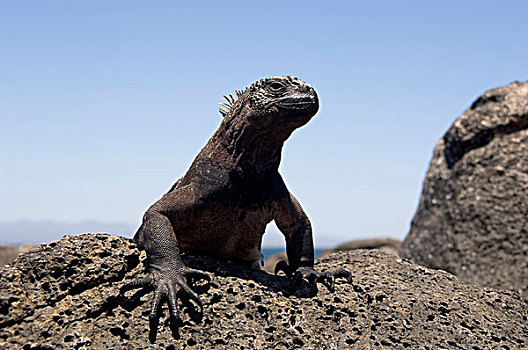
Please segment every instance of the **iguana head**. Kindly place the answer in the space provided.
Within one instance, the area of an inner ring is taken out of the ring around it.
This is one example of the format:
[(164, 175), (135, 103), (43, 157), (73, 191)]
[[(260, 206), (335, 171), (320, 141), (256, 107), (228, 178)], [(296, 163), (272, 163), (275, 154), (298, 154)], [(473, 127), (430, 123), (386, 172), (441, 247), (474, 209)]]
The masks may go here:
[(231, 95), (225, 97), (229, 104), (221, 104), (220, 112), (226, 120), (248, 121), (253, 128), (264, 131), (283, 130), (293, 130), (307, 123), (315, 114), (319, 107), (318, 97), (314, 89), (309, 85), (294, 77), (288, 76), (272, 77), (259, 80), (243, 91), (236, 91), (236, 98)]

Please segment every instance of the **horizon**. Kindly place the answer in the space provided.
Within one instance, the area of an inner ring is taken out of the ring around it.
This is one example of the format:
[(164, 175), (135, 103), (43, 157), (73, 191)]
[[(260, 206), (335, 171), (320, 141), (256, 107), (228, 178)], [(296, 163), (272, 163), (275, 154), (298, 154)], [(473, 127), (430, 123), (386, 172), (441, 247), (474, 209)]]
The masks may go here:
[[(0, 222), (0, 230), (3, 234), (0, 238), (0, 245), (19, 246), (27, 244), (39, 244), (59, 240), (65, 235), (72, 235), (98, 233), (107, 233), (128, 238), (132, 238), (134, 233), (138, 228), (128, 223), (122, 222), (103, 222), (92, 220), (73, 222), (58, 222), (50, 220), (42, 221), (19, 220), (11, 222)], [(268, 239), (261, 249), (281, 249), (285, 250), (285, 242), (277, 228), (269, 228), (265, 235), (274, 235), (273, 239)], [(319, 244), (314, 247), (317, 250), (331, 249), (344, 241), (340, 241), (330, 242), (324, 245)], [(48, 237), (43, 241), (42, 237)], [(383, 238), (387, 236), (381, 236), (378, 238)]]
[[(23, 221), (38, 223), (50, 222), (69, 227), (92, 221), (95, 227), (126, 228), (131, 236), (139, 226), (144, 212), (180, 178), (221, 122), (218, 105), (223, 95), (239, 90), (266, 76), (290, 74), (312, 85), (319, 95), (321, 108), (312, 121), (295, 132), (285, 144), (280, 170), (289, 189), (299, 200), (313, 224), (315, 247), (330, 247), (349, 240), (386, 237), (403, 240), (409, 230), (435, 143), (472, 102), (488, 89), (528, 80), (528, 30), (525, 26), (528, 1), (505, 1), (499, 6), (490, 1), (422, 3), (380, 1), (375, 3), (297, 1), (257, 3), (234, 1), (229, 5), (213, 2), (194, 3), (173, 1), (112, 3), (97, 0), (86, 4), (52, 0), (44, 2), (0, 2), (0, 115), (2, 122), (0, 188), (0, 243), (19, 235), (47, 241), (58, 232), (7, 232), (8, 225)], [(264, 236), (263, 247), (282, 246), (284, 239), (272, 224)]]

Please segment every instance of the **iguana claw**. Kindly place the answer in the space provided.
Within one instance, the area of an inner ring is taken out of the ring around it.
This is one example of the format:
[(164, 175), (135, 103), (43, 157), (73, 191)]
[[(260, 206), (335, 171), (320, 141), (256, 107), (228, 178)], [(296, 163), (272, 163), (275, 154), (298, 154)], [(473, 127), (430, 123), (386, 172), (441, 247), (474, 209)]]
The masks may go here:
[(293, 272), (294, 272), (289, 265), (285, 260), (280, 260), (276, 265), (274, 270), (274, 274), (277, 275), (281, 271), (285, 273), (287, 277), (292, 278)]
[(287, 277), (291, 279), (292, 281), (293, 288), (297, 288), (303, 279), (307, 279), (310, 284), (316, 288), (316, 283), (319, 282), (326, 286), (329, 291), (334, 291), (335, 278), (346, 278), (348, 283), (352, 283), (352, 277), (351, 273), (348, 269), (344, 268), (332, 271), (327, 271), (319, 272), (312, 268), (308, 267), (301, 267), (294, 271), (291, 268), (286, 261), (282, 260), (276, 264), (274, 272), (276, 276), (281, 271), (285, 273)]
[(161, 305), (164, 299), (167, 298), (171, 318), (175, 320), (179, 319), (177, 304), (177, 300), (178, 294), (185, 294), (197, 304), (200, 308), (200, 312), (203, 312), (203, 305), (201, 300), (197, 293), (192, 290), (187, 283), (191, 279), (197, 280), (202, 278), (210, 282), (210, 277), (203, 272), (185, 267), (182, 269), (152, 269), (148, 272), (146, 277), (136, 280), (127, 283), (121, 287), (121, 294), (132, 289), (147, 287), (154, 288), (154, 296), (152, 300), (151, 311), (149, 317), (151, 325), (157, 325), (159, 318), (159, 313)]

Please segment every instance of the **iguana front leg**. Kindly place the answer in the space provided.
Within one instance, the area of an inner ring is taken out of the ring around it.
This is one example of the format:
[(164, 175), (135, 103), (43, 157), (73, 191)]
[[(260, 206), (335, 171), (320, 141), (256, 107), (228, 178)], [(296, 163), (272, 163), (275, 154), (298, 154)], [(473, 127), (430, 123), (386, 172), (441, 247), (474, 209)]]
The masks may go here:
[(344, 277), (350, 281), (351, 275), (349, 271), (345, 269), (341, 269), (334, 271), (329, 271), (319, 272), (314, 270), (314, 253), (311, 223), (296, 198), (289, 192), (288, 196), (281, 201), (278, 205), (278, 209), (274, 218), (278, 228), (284, 235), (286, 239), (286, 247), (289, 264), (283, 260), (276, 264), (275, 274), (282, 271), (293, 280), (293, 285), (296, 286), (301, 279), (305, 278), (315, 286), (316, 282), (323, 282), (331, 291), (333, 289), (335, 278)]
[(179, 293), (187, 294), (192, 299), (202, 308), (202, 302), (198, 295), (189, 287), (188, 282), (189, 278), (200, 278), (210, 280), (209, 276), (203, 272), (186, 267), (180, 256), (177, 241), (172, 222), (184, 222), (186, 213), (193, 204), (192, 197), (192, 190), (182, 188), (166, 194), (145, 213), (143, 222), (134, 238), (140, 249), (147, 250), (147, 276), (141, 279), (130, 282), (122, 287), (122, 291), (143, 287), (151, 287), (155, 290), (149, 320), (156, 323), (159, 318), (159, 310), (163, 300), (167, 299), (169, 306), (171, 317), (178, 319), (176, 299)]

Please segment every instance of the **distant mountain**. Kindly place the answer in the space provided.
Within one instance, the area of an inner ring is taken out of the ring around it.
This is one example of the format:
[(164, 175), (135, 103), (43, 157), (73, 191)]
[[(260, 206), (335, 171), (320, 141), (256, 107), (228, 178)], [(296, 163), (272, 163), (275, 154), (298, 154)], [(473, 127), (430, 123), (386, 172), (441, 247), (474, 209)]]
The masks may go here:
[(135, 225), (127, 223), (119, 223), (113, 222), (109, 223), (94, 221), (88, 221), (76, 223), (68, 223), (48, 221), (18, 221), (14, 222), (0, 222), (0, 244), (13, 245), (19, 245), (29, 243), (34, 244), (38, 244), (59, 239), (67, 234), (75, 234), (91, 232), (105, 232), (127, 237), (132, 237), (137, 229)]
[[(136, 224), (119, 222), (102, 222), (94, 220), (75, 223), (70, 223), (51, 221), (24, 221), (0, 222), (0, 244), (18, 246), (24, 244), (37, 244), (61, 239), (65, 235), (72, 235), (82, 233), (108, 233), (125, 237), (132, 238), (141, 223)], [(263, 235), (262, 247), (282, 250), (285, 250), (285, 243), (283, 234), (276, 227), (273, 223), (267, 227), (266, 234)], [(317, 241), (318, 236), (316, 235), (316, 248), (323, 249), (334, 246), (346, 239), (354, 239), (353, 236), (337, 240), (333, 240), (327, 237), (321, 242)]]

